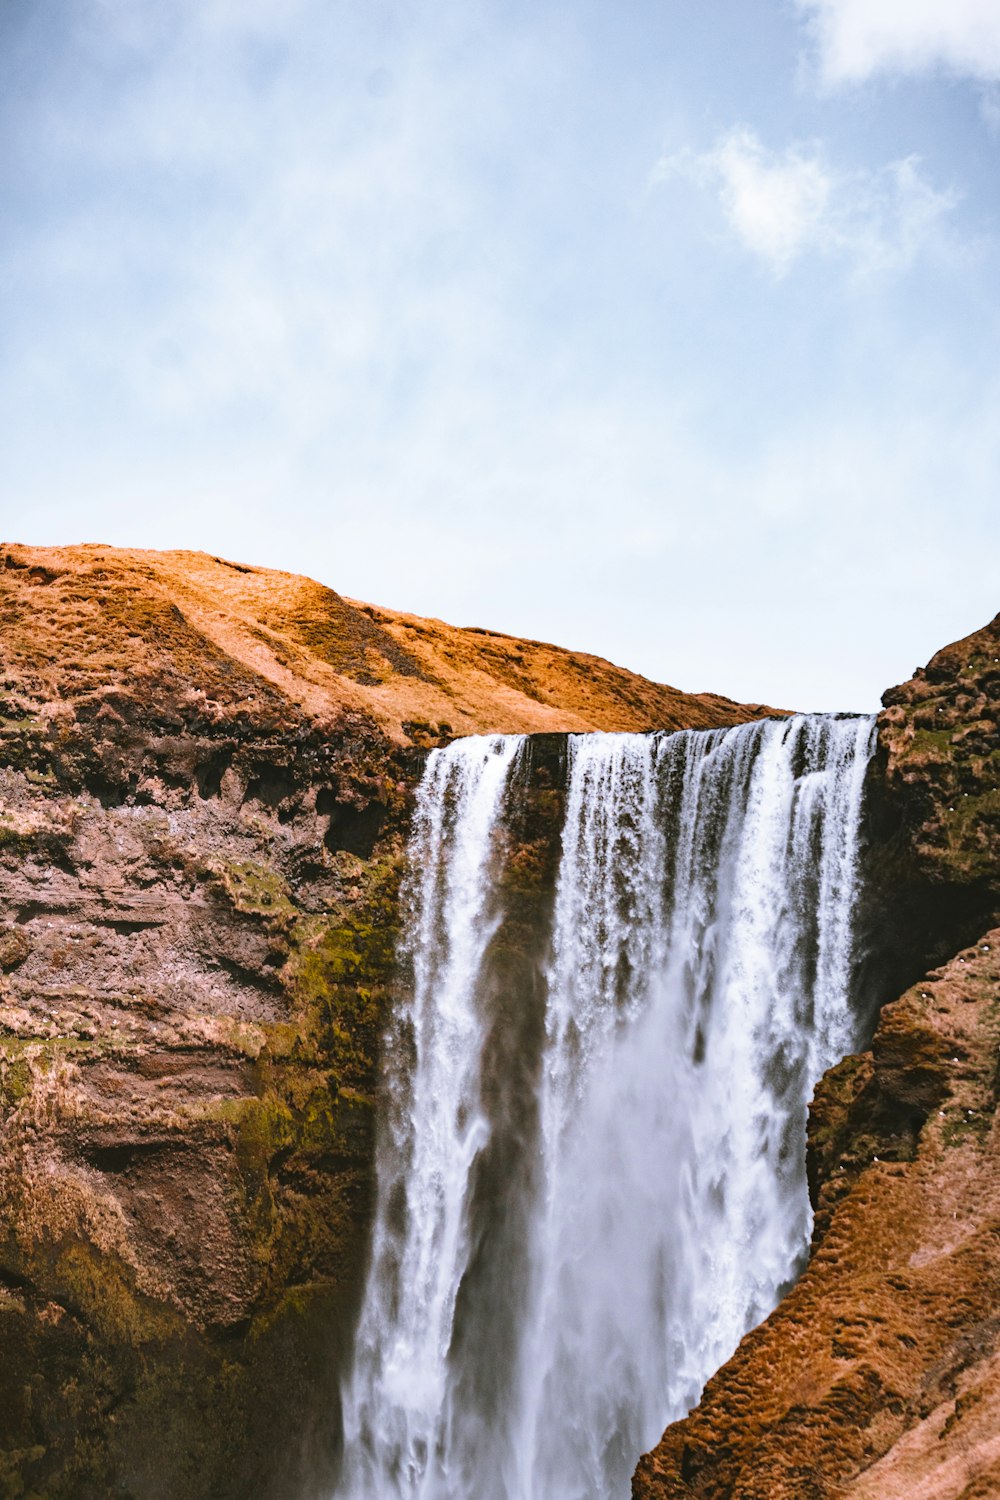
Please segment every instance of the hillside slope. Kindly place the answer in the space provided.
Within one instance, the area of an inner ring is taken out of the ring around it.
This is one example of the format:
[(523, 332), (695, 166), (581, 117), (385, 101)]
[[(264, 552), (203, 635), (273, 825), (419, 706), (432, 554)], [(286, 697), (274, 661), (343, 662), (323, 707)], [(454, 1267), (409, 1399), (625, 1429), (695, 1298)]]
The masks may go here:
[(361, 714), (397, 740), (417, 740), (482, 731), (513, 732), (703, 728), (746, 721), (773, 711), (759, 705), (741, 705), (714, 694), (688, 694), (643, 678), (596, 657), (476, 628), (459, 628), (349, 600), (311, 579), (189, 552), (134, 551), (94, 545), (53, 548), (0, 546), (0, 621), (7, 692), (35, 702), (82, 704), (92, 713), (119, 695), (154, 694), (208, 718), (240, 714), (248, 724), (291, 723), (300, 717), (329, 726), (351, 714)]

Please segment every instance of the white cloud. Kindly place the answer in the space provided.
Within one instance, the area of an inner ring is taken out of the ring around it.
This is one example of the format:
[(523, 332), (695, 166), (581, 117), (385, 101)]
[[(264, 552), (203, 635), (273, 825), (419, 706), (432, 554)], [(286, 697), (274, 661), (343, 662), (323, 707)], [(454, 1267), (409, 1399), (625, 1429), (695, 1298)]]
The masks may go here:
[(739, 127), (726, 133), (710, 150), (700, 153), (685, 151), (663, 157), (654, 170), (655, 181), (682, 175), (714, 193), (735, 238), (781, 277), (807, 252), (844, 259), (857, 277), (907, 268), (926, 250), (945, 248), (944, 221), (957, 202), (954, 192), (937, 190), (923, 177), (917, 157), (909, 157), (876, 171), (840, 171), (827, 164), (816, 146), (792, 145), (781, 154), (768, 150), (748, 127)]
[(987, 81), (1000, 79), (1000, 3), (996, 0), (795, 0), (800, 10), (806, 13), (818, 49), (820, 72), (828, 86), (864, 81), (879, 72), (917, 73), (938, 69)]
[(660, 181), (679, 173), (717, 191), (724, 214), (737, 239), (782, 275), (804, 250), (825, 238), (833, 179), (815, 155), (807, 155), (794, 146), (780, 157), (767, 151), (752, 131), (739, 127), (729, 132), (708, 153), (683, 152), (661, 160), (654, 173)]

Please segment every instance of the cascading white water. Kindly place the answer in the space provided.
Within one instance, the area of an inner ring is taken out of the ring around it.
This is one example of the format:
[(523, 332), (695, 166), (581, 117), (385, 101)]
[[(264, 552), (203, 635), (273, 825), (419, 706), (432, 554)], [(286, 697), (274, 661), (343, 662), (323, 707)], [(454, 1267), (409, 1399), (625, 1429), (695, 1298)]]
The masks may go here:
[(805, 1111), (817, 1077), (857, 1041), (850, 991), (859, 812), (873, 719), (800, 717), (719, 731), (571, 737), (569, 782), (546, 982), (541, 993), (513, 993), (491, 972), (490, 949), (503, 921), (501, 832), (520, 739), (467, 739), (431, 755), (420, 791), (411, 851), (409, 955), (414, 996), (389, 1045), (388, 1107), (378, 1152), (379, 1193), (373, 1255), (351, 1377), (344, 1392), (345, 1462), (340, 1494), (356, 1500), (605, 1500), (627, 1496), (636, 1458), (688, 1407), (746, 1330), (768, 1312), (803, 1261), (811, 1221), (804, 1176)]
[(409, 907), (406, 949), (413, 971), (412, 1001), (398, 1021), (390, 1052), (395, 1068), (379, 1156), (379, 1191), (369, 1287), (356, 1340), (354, 1379), (344, 1402), (347, 1477), (352, 1493), (369, 1498), (433, 1494), (435, 1455), (447, 1451), (452, 1395), (448, 1361), (456, 1302), (470, 1253), (467, 1199), (471, 1171), (489, 1132), (482, 1104), (482, 1024), (477, 1005), (477, 984), (496, 914), (490, 903), (489, 873), (492, 831), (500, 808), (507, 775), (521, 742), (520, 737), (473, 737), (431, 755), (419, 793), (410, 850), (410, 879), (403, 896)]

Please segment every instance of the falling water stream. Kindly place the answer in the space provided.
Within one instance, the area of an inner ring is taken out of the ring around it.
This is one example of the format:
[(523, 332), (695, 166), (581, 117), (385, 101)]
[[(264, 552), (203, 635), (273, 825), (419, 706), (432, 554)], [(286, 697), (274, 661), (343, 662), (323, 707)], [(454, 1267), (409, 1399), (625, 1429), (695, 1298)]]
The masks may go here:
[(404, 955), (413, 984), (387, 1044), (387, 1101), (378, 1150), (378, 1198), (371, 1264), (344, 1401), (345, 1458), (339, 1494), (347, 1500), (626, 1500), (636, 1459), (689, 1406), (744, 1333), (769, 1312), (803, 1263), (811, 1223), (803, 1162), (807, 1104), (818, 1076), (857, 1043), (858, 1021), (851, 1003), (858, 825), (873, 719), (805, 716), (718, 731), (570, 737), (565, 821), (544, 976), (521, 992), (492, 958), (504, 922), (506, 828), (526, 743), (519, 737), (472, 737), (432, 753), (420, 788), (410, 851)]

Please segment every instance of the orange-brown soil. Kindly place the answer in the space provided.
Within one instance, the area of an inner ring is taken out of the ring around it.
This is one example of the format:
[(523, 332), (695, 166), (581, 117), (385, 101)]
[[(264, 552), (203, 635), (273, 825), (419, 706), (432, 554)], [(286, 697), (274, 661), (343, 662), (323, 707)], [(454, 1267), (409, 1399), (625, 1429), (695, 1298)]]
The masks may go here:
[(700, 728), (742, 722), (775, 711), (760, 705), (741, 705), (712, 693), (690, 694), (643, 678), (596, 657), (476, 628), (465, 629), (349, 600), (311, 579), (195, 553), (126, 550), (94, 545), (47, 549), (8, 545), (0, 551), (0, 623), (8, 691), (47, 701), (106, 703), (113, 712), (115, 694), (171, 693), (213, 717), (241, 713), (249, 723), (300, 716), (328, 725), (347, 714), (362, 714), (396, 739), (430, 740), (465, 733)]

